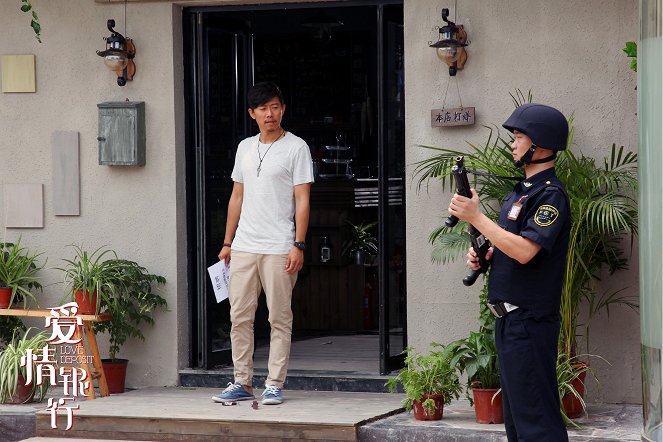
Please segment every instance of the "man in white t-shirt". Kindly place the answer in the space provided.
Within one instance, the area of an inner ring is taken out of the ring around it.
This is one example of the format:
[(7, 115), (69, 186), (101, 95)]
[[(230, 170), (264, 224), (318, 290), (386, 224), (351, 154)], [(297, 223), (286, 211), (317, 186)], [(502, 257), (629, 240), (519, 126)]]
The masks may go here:
[(254, 399), (252, 384), (254, 341), (253, 323), (261, 289), (265, 291), (271, 329), (268, 371), (262, 403), (266, 405), (283, 403), (282, 387), (285, 381), (289, 359), (293, 316), (291, 308), (292, 290), (304, 261), (305, 239), (308, 226), (310, 186), (313, 181), (313, 169), (309, 147), (305, 141), (282, 128), (281, 123), (285, 108), (281, 91), (273, 82), (262, 82), (254, 85), (248, 92), (249, 115), (257, 122), (260, 134), (242, 140), (238, 147), (232, 176), (234, 187), (229, 201), (225, 236), (219, 259), (232, 264), (229, 289), (232, 353), (234, 368), (234, 382), (212, 399), (217, 402)]

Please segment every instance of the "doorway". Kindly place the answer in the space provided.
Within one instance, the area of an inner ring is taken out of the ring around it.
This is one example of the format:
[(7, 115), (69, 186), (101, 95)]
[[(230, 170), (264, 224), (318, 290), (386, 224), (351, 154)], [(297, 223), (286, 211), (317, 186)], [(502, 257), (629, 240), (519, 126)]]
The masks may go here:
[[(187, 199), (192, 343), (191, 367), (210, 369), (231, 364), (229, 301), (217, 303), (205, 269), (216, 262), (225, 231), (227, 205), (233, 184), (230, 178), (238, 142), (259, 130), (247, 114), (246, 91), (256, 81), (273, 81), (282, 88), (287, 109), (282, 126), (307, 141), (314, 161), (315, 179), (311, 193), (311, 211), (304, 265), (293, 293), (293, 343), (290, 368), (314, 369), (310, 363), (318, 357), (324, 366), (343, 358), (374, 372), (387, 373), (402, 366), (402, 351), (406, 346), (405, 281), (404, 117), (403, 74), (403, 9), (401, 1), (358, 1), (314, 3), (186, 9), (184, 14), (187, 105)], [(262, 295), (255, 322), (256, 347), (255, 362), (258, 368), (270, 338), (267, 311)], [(353, 233), (375, 237), (378, 253), (357, 259), (352, 252)]]

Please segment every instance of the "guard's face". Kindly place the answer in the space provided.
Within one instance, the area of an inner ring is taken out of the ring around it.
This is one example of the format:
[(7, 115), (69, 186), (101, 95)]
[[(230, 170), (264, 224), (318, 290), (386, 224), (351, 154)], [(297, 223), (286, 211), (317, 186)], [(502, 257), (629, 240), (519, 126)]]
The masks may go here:
[(532, 140), (528, 136), (523, 133), (514, 130), (513, 134), (515, 139), (511, 145), (512, 155), (514, 160), (520, 159), (528, 150), (532, 145)]
[(285, 111), (285, 104), (282, 104), (277, 97), (275, 97), (270, 100), (260, 105), (254, 109), (249, 108), (248, 112), (252, 118), (256, 121), (261, 132), (268, 132), (281, 131), (280, 126), (283, 115)]

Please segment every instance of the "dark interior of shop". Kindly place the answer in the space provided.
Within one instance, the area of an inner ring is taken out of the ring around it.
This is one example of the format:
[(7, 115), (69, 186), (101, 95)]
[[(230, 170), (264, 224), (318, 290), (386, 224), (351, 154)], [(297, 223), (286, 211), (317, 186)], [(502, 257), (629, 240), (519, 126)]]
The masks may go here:
[[(311, 210), (304, 267), (299, 274), (292, 301), (294, 317), (293, 339), (332, 334), (378, 334), (379, 262), (374, 253), (353, 254), (353, 237), (369, 236), (382, 253), (389, 253), (389, 262), (395, 269), (394, 292), (405, 292), (398, 273), (404, 250), (403, 145), (403, 90), (402, 28), (392, 37), (386, 35), (383, 85), (378, 79), (378, 20), (376, 7), (336, 7), (242, 11), (229, 10), (206, 14), (207, 115), (205, 125), (205, 191), (207, 227), (206, 249), (207, 261), (213, 263), (223, 241), (228, 198), (232, 190), (231, 174), (237, 142), (258, 132), (257, 127), (246, 112), (245, 87), (253, 81), (274, 81), (282, 88), (287, 109), (282, 124), (284, 128), (304, 139), (310, 147), (314, 165), (315, 180), (311, 193)], [(228, 307), (215, 303), (211, 294), (208, 309), (213, 351), (228, 348), (230, 324)], [(387, 252), (379, 242), (378, 182), (380, 178), (389, 180), (389, 198), (394, 204), (388, 235), (391, 239)], [(262, 295), (255, 321), (256, 343), (268, 342), (270, 329), (264, 299)], [(380, 145), (389, 150), (387, 170), (379, 174)], [(402, 25), (402, 6), (387, 11)], [(382, 119), (377, 118), (381, 102), (384, 110)], [(404, 302), (404, 293), (399, 293), (395, 302)], [(255, 77), (242, 73), (243, 65)], [(401, 323), (400, 313), (394, 325)]]

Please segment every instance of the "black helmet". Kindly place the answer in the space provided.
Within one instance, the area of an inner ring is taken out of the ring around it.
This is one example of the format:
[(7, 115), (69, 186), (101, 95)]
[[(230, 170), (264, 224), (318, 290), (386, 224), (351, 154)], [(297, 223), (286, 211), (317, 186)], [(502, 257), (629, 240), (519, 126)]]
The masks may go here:
[(527, 135), (536, 146), (555, 151), (565, 150), (568, 136), (568, 122), (562, 113), (558, 110), (552, 107), (545, 105), (532, 103), (519, 106), (502, 126), (511, 132), (516, 130)]

